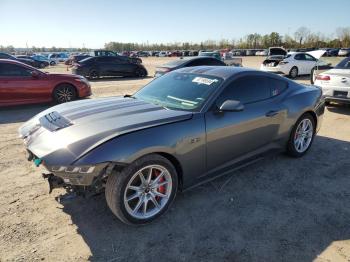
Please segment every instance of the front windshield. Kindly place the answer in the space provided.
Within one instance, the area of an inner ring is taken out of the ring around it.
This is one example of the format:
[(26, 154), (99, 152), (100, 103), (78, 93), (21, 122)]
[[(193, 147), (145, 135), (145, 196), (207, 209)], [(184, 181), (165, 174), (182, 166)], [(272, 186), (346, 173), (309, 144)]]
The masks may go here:
[(220, 78), (212, 76), (197, 74), (179, 73), (174, 71), (156, 79), (151, 82), (135, 94), (133, 97), (168, 108), (173, 109), (192, 111), (199, 111), (205, 102), (214, 91), (219, 87), (223, 80)]

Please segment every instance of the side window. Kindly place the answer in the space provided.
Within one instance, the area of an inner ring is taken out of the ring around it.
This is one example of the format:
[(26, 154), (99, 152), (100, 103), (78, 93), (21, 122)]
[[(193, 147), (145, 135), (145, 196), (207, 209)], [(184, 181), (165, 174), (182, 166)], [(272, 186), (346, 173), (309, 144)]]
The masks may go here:
[(271, 78), (266, 78), (265, 82), (270, 88), (271, 92), (271, 96), (274, 97), (279, 95), (284, 92), (287, 88), (288, 87), (288, 83), (284, 81)]
[(242, 77), (234, 81), (228, 86), (226, 88), (220, 96), (218, 101), (221, 103), (228, 99), (241, 101), (244, 105), (245, 104), (256, 102), (267, 99), (271, 97), (271, 90), (267, 81), (266, 82), (266, 77), (254, 76), (247, 77)]
[(195, 60), (187, 64), (187, 67), (196, 66), (206, 65), (205, 61), (207, 60), (205, 59), (195, 59)]
[(316, 59), (310, 55), (306, 54), (305, 55), (305, 60), (310, 61), (316, 61)]
[(27, 76), (31, 76), (31, 70), (27, 69), (17, 65), (2, 63), (4, 64), (0, 64), (0, 77), (18, 77)]
[(294, 58), (296, 60), (304, 60), (304, 55), (302, 54), (296, 54)]
[(207, 59), (207, 63), (206, 63), (207, 65), (218, 66), (225, 65), (223, 62), (217, 59)]

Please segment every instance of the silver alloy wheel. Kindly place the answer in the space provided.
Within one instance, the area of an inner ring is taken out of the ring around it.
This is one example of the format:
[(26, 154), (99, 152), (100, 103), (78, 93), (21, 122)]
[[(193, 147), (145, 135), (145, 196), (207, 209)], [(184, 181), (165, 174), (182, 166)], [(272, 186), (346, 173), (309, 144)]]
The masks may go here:
[(168, 202), (172, 191), (172, 179), (170, 173), (165, 167), (158, 165), (151, 165), (143, 168), (136, 172), (131, 178), (126, 187), (124, 194), (124, 205), (128, 213), (133, 217), (139, 219), (144, 219), (152, 217), (160, 212)]
[(67, 102), (72, 100), (73, 96), (74, 96), (72, 91), (70, 87), (63, 87), (58, 89), (56, 94), (57, 96), (57, 101), (61, 103)]
[(313, 74), (312, 75), (313, 83), (315, 83), (317, 74), (315, 70), (312, 71)]
[(302, 153), (306, 151), (309, 147), (311, 143), (314, 134), (314, 130), (313, 125), (310, 119), (306, 118), (299, 123), (299, 124), (295, 132), (294, 139), (294, 144), (295, 148), (298, 153)]

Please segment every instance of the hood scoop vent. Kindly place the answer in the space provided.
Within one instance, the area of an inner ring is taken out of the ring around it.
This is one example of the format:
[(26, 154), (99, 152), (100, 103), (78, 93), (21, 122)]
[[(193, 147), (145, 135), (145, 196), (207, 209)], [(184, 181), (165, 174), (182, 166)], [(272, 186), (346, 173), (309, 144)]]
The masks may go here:
[(72, 125), (74, 124), (71, 121), (64, 117), (59, 114), (58, 112), (54, 111), (50, 113), (43, 116), (39, 118), (40, 125), (50, 131), (56, 131)]

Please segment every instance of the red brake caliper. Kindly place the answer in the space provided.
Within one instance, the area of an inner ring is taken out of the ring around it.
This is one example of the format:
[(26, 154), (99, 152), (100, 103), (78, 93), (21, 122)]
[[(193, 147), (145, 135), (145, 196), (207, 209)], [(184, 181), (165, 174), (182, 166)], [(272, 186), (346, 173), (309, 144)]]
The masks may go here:
[[(163, 194), (165, 194), (166, 188), (165, 190), (165, 185), (162, 185), (158, 187), (157, 190), (159, 192)], [(159, 176), (161, 172), (158, 170), (154, 170), (154, 173), (157, 178)], [(162, 177), (159, 179), (159, 183), (163, 182), (165, 181), (164, 177)], [(160, 197), (158, 196), (156, 196), (156, 198), (158, 201)]]

